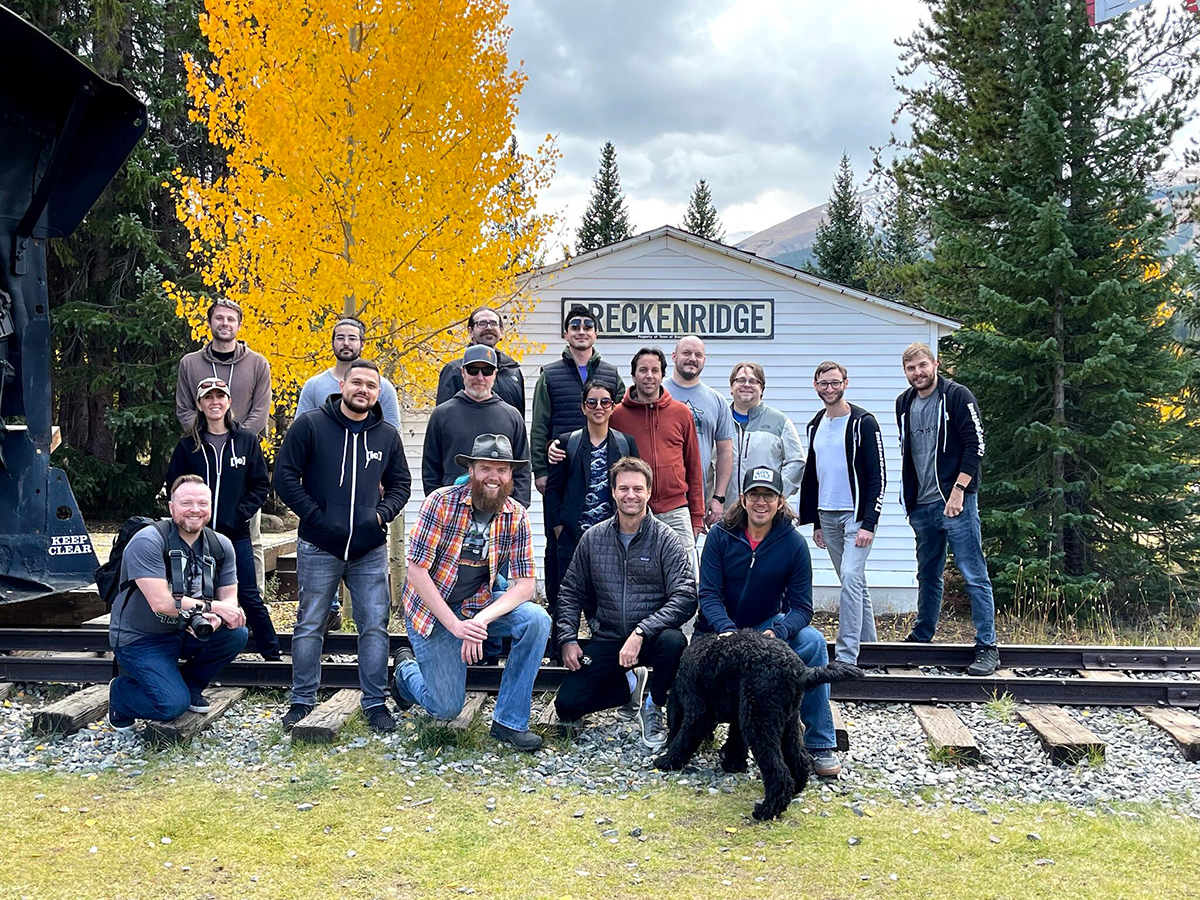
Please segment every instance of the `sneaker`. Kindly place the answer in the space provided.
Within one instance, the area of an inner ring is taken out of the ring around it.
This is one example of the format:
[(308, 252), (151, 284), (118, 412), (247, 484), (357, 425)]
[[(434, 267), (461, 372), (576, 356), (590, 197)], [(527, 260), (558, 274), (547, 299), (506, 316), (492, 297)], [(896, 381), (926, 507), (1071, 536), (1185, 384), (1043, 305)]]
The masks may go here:
[(116, 732), (124, 733), (133, 732), (135, 725), (135, 720), (131, 718), (126, 719), (115, 714), (110, 709), (107, 715), (107, 724)]
[(328, 633), (341, 631), (343, 622), (340, 607), (336, 607), (331, 609), (325, 624), (325, 632)]
[(363, 711), (372, 730), (377, 732), (386, 733), (394, 732), (397, 726), (394, 718), (384, 705), (377, 705)]
[(642, 731), (641, 741), (643, 746), (649, 750), (654, 751), (660, 750), (666, 745), (668, 738), (667, 732), (664, 726), (662, 711), (652, 702), (650, 705), (642, 707), (639, 714), (639, 719)]
[(192, 693), (189, 705), (188, 710), (194, 713), (208, 713), (211, 709), (211, 703), (205, 698), (201, 692), (197, 691)]
[(497, 722), (493, 722), (490, 729), (490, 735), (496, 740), (508, 743), (520, 751), (532, 752), (542, 748), (542, 738), (529, 730), (519, 731), (509, 728)]
[(978, 677), (991, 676), (999, 666), (999, 653), (996, 647), (981, 646), (976, 648), (974, 661), (967, 669), (967, 675)]
[(826, 778), (835, 778), (840, 774), (842, 767), (840, 760), (832, 749), (815, 751), (813, 756), (812, 765), (814, 773), (819, 777)]
[(916, 643), (929, 643), (929, 641), (922, 640), (910, 632), (903, 640), (903, 642)]
[(395, 664), (392, 676), (388, 683), (389, 692), (399, 710), (406, 711), (413, 706), (414, 702), (404, 697), (399, 688), (400, 668), (405, 661), (415, 660), (415, 655), (409, 647), (400, 647), (394, 655)]
[(292, 703), (282, 720), (282, 724), (285, 730), (290, 730), (298, 723), (310, 714), (313, 708), (309, 705), (296, 703)]
[(585, 722), (581, 719), (573, 721), (558, 722), (556, 728), (556, 732), (559, 738), (565, 739), (571, 741), (575, 741), (585, 728)]
[(648, 669), (644, 666), (638, 666), (632, 670), (635, 676), (635, 685), (628, 702), (617, 710), (618, 717), (624, 721), (633, 721), (637, 719), (643, 705), (648, 678)]

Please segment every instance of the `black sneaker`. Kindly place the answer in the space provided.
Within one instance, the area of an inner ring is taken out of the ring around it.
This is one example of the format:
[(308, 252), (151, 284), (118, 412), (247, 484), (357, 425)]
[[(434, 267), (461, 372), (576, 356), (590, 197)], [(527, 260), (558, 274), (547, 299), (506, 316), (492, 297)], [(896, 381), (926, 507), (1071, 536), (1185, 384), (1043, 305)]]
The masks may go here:
[(1000, 661), (997, 647), (980, 646), (976, 648), (974, 662), (966, 669), (969, 676), (982, 677), (993, 675), (998, 667)]
[(341, 631), (343, 622), (340, 607), (331, 609), (326, 621), (325, 626), (325, 632), (328, 633)]
[(402, 663), (408, 660), (415, 660), (415, 655), (409, 647), (400, 647), (394, 655), (395, 665), (392, 676), (388, 683), (389, 692), (399, 710), (406, 711), (414, 705), (414, 701), (408, 700), (399, 689), (399, 674)]
[(632, 721), (638, 718), (643, 705), (648, 679), (648, 669), (644, 666), (637, 666), (632, 671), (635, 677), (635, 685), (631, 694), (629, 701), (617, 710), (618, 718), (624, 721)]
[(188, 710), (194, 713), (208, 713), (211, 709), (211, 704), (203, 695), (200, 691), (196, 691), (191, 694), (190, 704), (189, 702)]
[(282, 720), (282, 724), (285, 730), (291, 730), (298, 723), (306, 717), (312, 712), (313, 707), (305, 704), (292, 703)]
[(394, 732), (397, 728), (395, 719), (382, 704), (365, 710), (364, 713), (372, 730), (377, 732), (384, 733)]
[(493, 738), (499, 741), (508, 743), (520, 751), (533, 752), (541, 748), (543, 743), (541, 737), (529, 730), (519, 731), (506, 727), (499, 723), (493, 722), (490, 729), (490, 733)]
[(903, 642), (916, 643), (929, 643), (929, 641), (922, 640), (910, 632), (903, 640)]
[(643, 706), (639, 713), (639, 719), (642, 731), (641, 741), (644, 747), (652, 751), (661, 750), (666, 744), (668, 740), (667, 730), (664, 726), (662, 711), (652, 703), (648, 706)]
[(107, 715), (107, 721), (109, 726), (115, 731), (121, 733), (128, 733), (133, 731), (135, 726), (135, 720), (131, 718), (125, 718), (115, 714), (110, 709)]

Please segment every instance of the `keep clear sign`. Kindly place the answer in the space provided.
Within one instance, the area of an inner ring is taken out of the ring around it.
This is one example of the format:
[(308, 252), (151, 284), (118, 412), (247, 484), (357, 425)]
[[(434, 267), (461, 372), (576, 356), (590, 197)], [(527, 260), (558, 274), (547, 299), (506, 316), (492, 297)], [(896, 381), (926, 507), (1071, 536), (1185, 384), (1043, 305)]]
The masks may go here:
[(51, 544), (48, 549), (48, 554), (52, 556), (89, 554), (93, 552), (93, 548), (89, 535), (51, 535)]
[(705, 339), (769, 339), (773, 337), (773, 299), (706, 299), (564, 298), (563, 315), (574, 305), (582, 305), (588, 308), (596, 318), (601, 334), (607, 337), (623, 336), (650, 339), (676, 339), (686, 335), (696, 335)]

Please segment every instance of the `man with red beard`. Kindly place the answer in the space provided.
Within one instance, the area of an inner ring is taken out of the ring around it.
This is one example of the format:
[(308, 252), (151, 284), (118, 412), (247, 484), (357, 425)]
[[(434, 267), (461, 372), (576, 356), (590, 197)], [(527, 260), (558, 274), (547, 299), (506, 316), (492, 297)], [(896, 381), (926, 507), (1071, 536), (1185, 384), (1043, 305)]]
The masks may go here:
[[(511, 498), (515, 472), (529, 463), (514, 457), (512, 443), (505, 434), (479, 434), (469, 454), (457, 454), (455, 463), (468, 469), (468, 483), (434, 490), (425, 500), (410, 535), (407, 550), (408, 575), (403, 594), (408, 636), (412, 647), (398, 650), (391, 692), (401, 710), (420, 704), (434, 719), (449, 720), (458, 715), (465, 703), (467, 666), (478, 663), (483, 656), (483, 642), (489, 637), (512, 637), (512, 647), (503, 671), (490, 735), (529, 753), (541, 747), (541, 738), (529, 730), (532, 692), (552, 622), (545, 610), (534, 601), (534, 572), (531, 528), (525, 508)], [(509, 587), (499, 595), (492, 594), (496, 573), (507, 565)]]

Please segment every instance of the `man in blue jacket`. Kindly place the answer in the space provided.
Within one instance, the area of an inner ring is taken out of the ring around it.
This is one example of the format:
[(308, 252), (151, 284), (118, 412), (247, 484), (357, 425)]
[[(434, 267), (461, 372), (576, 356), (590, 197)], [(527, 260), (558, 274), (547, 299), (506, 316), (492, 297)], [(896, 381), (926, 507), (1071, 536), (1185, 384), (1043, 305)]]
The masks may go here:
[[(730, 633), (742, 628), (752, 628), (785, 641), (809, 667), (829, 664), (827, 644), (821, 633), (812, 624), (812, 568), (807, 544), (794, 525), (795, 515), (784, 498), (784, 482), (780, 471), (766, 467), (753, 467), (746, 473), (737, 502), (728, 510), (721, 522), (710, 531), (702, 553), (696, 632)], [(841, 771), (827, 684), (807, 691), (800, 708), (805, 744), (812, 756), (816, 775), (835, 778)]]
[(281, 500), (298, 515), (297, 572), (300, 600), (292, 644), (293, 685), (290, 709), (283, 719), (284, 727), (291, 728), (312, 711), (319, 683), (325, 623), (340, 581), (346, 583), (358, 632), (358, 664), (362, 708), (371, 727), (377, 731), (394, 731), (396, 725), (384, 702), (388, 675), (390, 594), (388, 585), (387, 524), (401, 512), (411, 493), (411, 479), (398, 431), (384, 420), (379, 402), (380, 374), (375, 363), (360, 359), (353, 361), (344, 378), (340, 395), (331, 395), (322, 407), (300, 418), (289, 429), (276, 461), (275, 488)]
[(938, 374), (938, 362), (928, 344), (914, 342), (902, 354), (903, 369), (911, 387), (897, 398), (896, 411), (902, 454), (902, 499), (916, 538), (918, 593), (918, 615), (907, 641), (932, 642), (941, 610), (947, 546), (954, 552), (956, 564), (963, 577), (971, 605), (973, 624), (976, 630), (975, 659), (966, 671), (971, 676), (990, 676), (999, 665), (993, 594), (982, 546), (978, 501), (978, 488), (985, 445), (983, 423), (976, 399), (970, 390)]

